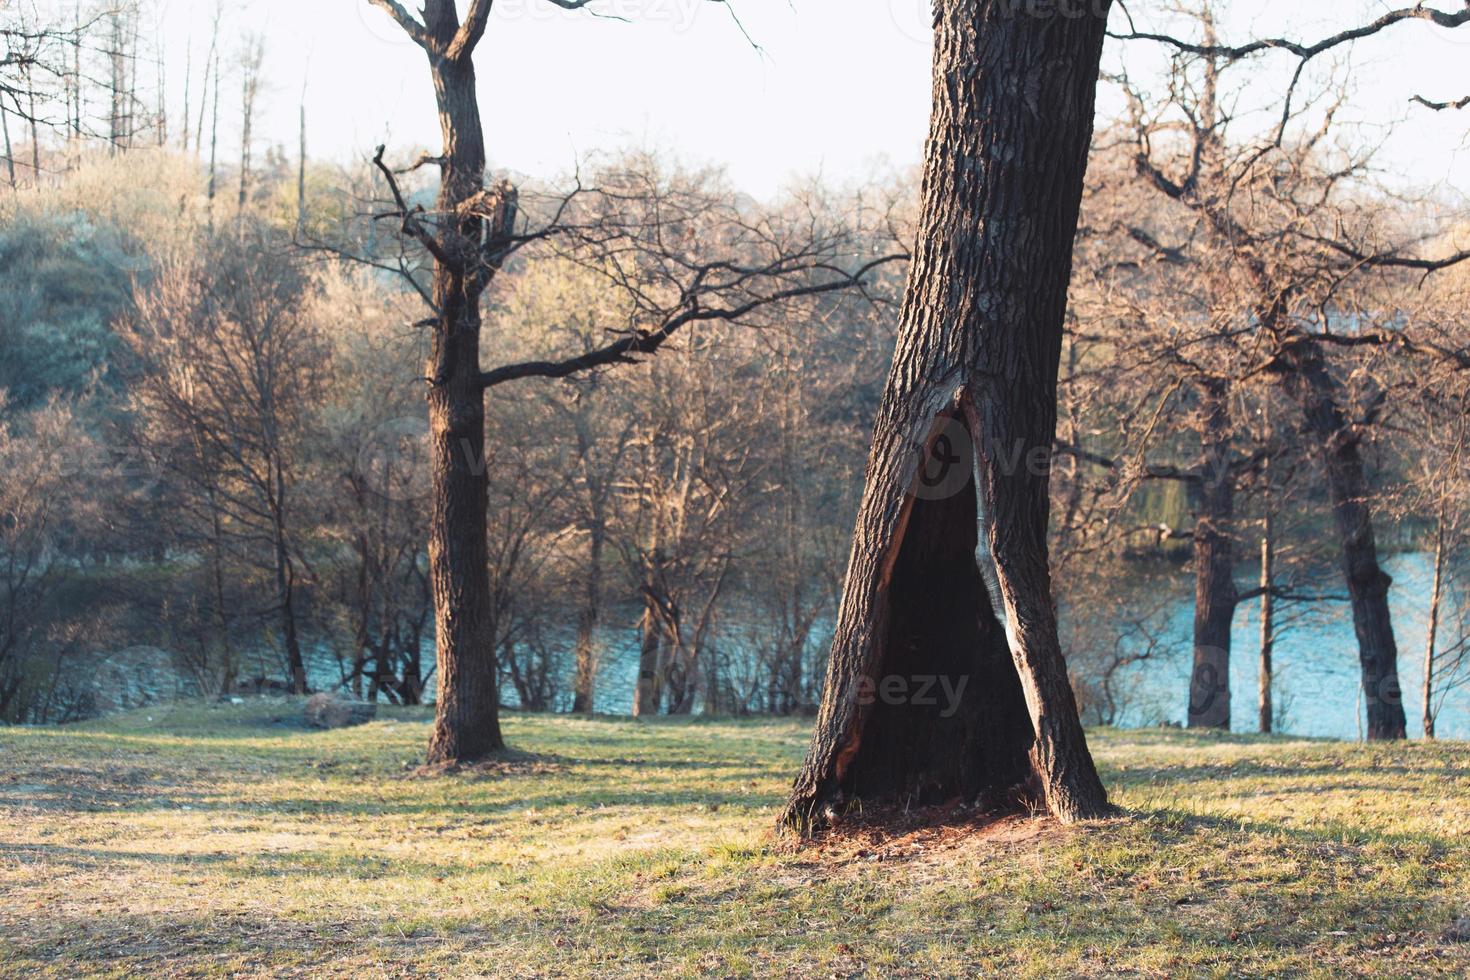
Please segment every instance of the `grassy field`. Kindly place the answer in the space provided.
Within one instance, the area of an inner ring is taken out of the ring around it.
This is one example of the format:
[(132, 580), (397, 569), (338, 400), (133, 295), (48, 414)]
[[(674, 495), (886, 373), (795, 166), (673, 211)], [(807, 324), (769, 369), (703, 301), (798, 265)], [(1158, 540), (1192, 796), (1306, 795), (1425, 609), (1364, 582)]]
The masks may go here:
[(1156, 731), (1092, 733), (1094, 749), (1125, 819), (1076, 829), (1018, 817), (984, 828), (932, 828), (845, 837), (800, 850), (769, 835), (777, 807), (806, 743), (803, 723), (765, 720), (646, 723), (511, 715), (507, 732), (520, 752), (502, 765), (444, 776), (416, 770), (428, 729), (423, 712), (388, 711), (366, 728), (321, 734), (294, 727), (296, 705), (265, 701), (239, 706), (173, 705), (64, 729), (0, 729), (0, 974), (7, 976), (751, 975), (844, 976), (1063, 975), (1466, 974), (1470, 962), (1470, 790), (1470, 745), (1376, 747)]

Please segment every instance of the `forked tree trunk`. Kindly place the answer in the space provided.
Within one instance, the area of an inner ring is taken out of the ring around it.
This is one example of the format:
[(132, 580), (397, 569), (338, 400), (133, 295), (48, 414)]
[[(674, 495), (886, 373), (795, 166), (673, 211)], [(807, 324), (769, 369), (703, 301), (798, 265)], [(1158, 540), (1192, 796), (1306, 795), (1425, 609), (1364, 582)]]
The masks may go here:
[(1229, 729), (1231, 718), (1231, 689), (1230, 685), (1231, 629), (1239, 600), (1234, 578), (1234, 488), (1228, 464), (1231, 447), (1227, 397), (1222, 385), (1207, 383), (1202, 407), (1204, 464), (1200, 479), (1200, 509), (1195, 531), (1194, 556), (1196, 583), (1194, 630), (1194, 657), (1188, 709), (1188, 727)]
[[(428, 376), (434, 380), (428, 396), (433, 496), (429, 530), (429, 560), (436, 624), (438, 677), (436, 716), (428, 753), (430, 763), (476, 761), (502, 748), (487, 543), (488, 486), (485, 459), (485, 394), (479, 377), (480, 299), (484, 284), (482, 269), (465, 253), (468, 244), (482, 241), (483, 221), (461, 205), (483, 190), (486, 159), (472, 61), (468, 55), (454, 60), (431, 51), (429, 55), (444, 142), (438, 210), (442, 216), (441, 248), (462, 261), (434, 264), (433, 299), (438, 312)], [(436, 2), (425, 7), (426, 27), (447, 46), (457, 24), (452, 3)]]
[(1301, 336), (1288, 343), (1282, 352), (1283, 384), (1302, 412), (1308, 429), (1314, 437), (1325, 468), (1340, 545), (1341, 559), (1352, 610), (1359, 648), (1362, 688), (1367, 712), (1368, 740), (1393, 740), (1406, 738), (1406, 720), (1397, 668), (1398, 655), (1387, 595), (1392, 580), (1379, 565), (1370, 505), (1370, 493), (1359, 444), (1342, 414), (1337, 383), (1329, 372), (1318, 343)]
[(783, 823), (806, 831), (855, 798), (892, 801), (999, 800), (1036, 775), (1052, 813), (1068, 821), (1104, 816), (1109, 809), (1083, 733), (1057, 636), (1047, 555), (1049, 460), (1056, 427), (1056, 382), (1076, 226), (1091, 130), (1107, 3), (1045, 15), (1005, 0), (938, 0), (935, 5), (934, 106), (923, 186), (923, 214), (892, 368), (879, 411), (844, 592), (812, 747), (783, 815)]

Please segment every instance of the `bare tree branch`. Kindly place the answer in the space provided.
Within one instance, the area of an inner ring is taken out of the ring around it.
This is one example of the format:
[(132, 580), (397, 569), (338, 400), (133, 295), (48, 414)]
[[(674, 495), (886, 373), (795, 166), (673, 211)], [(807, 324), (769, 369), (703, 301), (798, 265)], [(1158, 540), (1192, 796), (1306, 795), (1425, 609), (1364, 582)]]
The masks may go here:
[[(591, 8), (591, 4), (596, 0), (546, 0), (554, 5), (563, 9), (572, 11), (585, 10), (593, 16), (627, 22), (629, 18), (616, 14), (606, 14)], [(733, 5), (727, 0), (706, 0), (708, 2), (724, 6), (733, 22), (746, 41), (756, 52), (765, 53), (763, 49), (750, 33), (741, 20)]]
[(484, 34), (493, 4), (493, 0), (472, 0), (471, 4), (464, 21), (456, 32), (446, 51), (446, 57), (452, 61), (459, 61), (470, 56)]
[(418, 21), (396, 0), (367, 0), (370, 4), (386, 11), (414, 42), (427, 49), (430, 40), (426, 28)]
[(1436, 111), (1465, 109), (1470, 106), (1470, 95), (1455, 101), (1443, 102), (1436, 102), (1419, 95), (1411, 97), (1412, 102), (1418, 103)]
[(451, 264), (451, 259), (431, 233), (416, 219), (423, 211), (422, 207), (409, 208), (400, 190), (393, 170), (387, 166), (383, 159), (385, 148), (382, 144), (376, 148), (373, 163), (385, 177), (397, 207), (396, 211), (388, 212), (378, 217), (396, 217), (401, 219), (401, 229), (404, 234), (417, 240), (428, 250), (435, 260), (447, 265)]
[(887, 263), (909, 259), (907, 254), (893, 254), (873, 260), (851, 274), (821, 283), (781, 290), (765, 296), (756, 297), (736, 306), (724, 308), (704, 308), (699, 305), (700, 294), (696, 289), (686, 300), (687, 306), (653, 330), (639, 330), (619, 340), (578, 356), (559, 361), (534, 361), (503, 366), (481, 374), (481, 384), (487, 388), (528, 377), (561, 378), (620, 363), (637, 363), (637, 354), (653, 354), (682, 328), (692, 323), (714, 321), (736, 321), (758, 309), (791, 299), (848, 289), (859, 285), (868, 272)]
[(1344, 242), (1313, 234), (1301, 234), (1303, 238), (1324, 246), (1351, 260), (1355, 267), (1399, 268), (1432, 273), (1455, 266), (1470, 259), (1470, 249), (1463, 249), (1441, 259), (1429, 259), (1404, 256), (1396, 252), (1366, 253)]
[(1127, 33), (1109, 33), (1109, 37), (1120, 40), (1146, 40), (1171, 46), (1181, 53), (1232, 61), (1236, 61), (1267, 51), (1285, 51), (1306, 62), (1345, 44), (1375, 35), (1398, 23), (1415, 20), (1429, 21), (1441, 27), (1457, 28), (1470, 22), (1470, 2), (1466, 2), (1461, 10), (1453, 12), (1440, 10), (1420, 4), (1387, 12), (1371, 22), (1330, 36), (1313, 43), (1305, 43), (1284, 38), (1259, 39), (1240, 46), (1194, 43), (1163, 34), (1131, 30)]

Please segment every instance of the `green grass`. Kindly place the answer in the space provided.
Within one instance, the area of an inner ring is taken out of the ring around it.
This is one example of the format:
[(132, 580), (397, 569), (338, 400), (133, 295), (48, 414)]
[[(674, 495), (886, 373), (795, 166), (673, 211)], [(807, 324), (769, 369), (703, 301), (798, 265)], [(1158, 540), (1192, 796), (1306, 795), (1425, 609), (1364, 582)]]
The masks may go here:
[(792, 721), (643, 722), (512, 715), (506, 728), (519, 753), (488, 771), (431, 776), (416, 771), (428, 728), (423, 712), (390, 710), (362, 729), (320, 734), (272, 720), (298, 709), (271, 701), (235, 706), (177, 705), (62, 729), (0, 729), (0, 976), (754, 975), (919, 976), (1466, 974), (1470, 945), (1456, 940), (1452, 926), (1470, 911), (1470, 745), (1375, 746), (1163, 732), (1096, 731), (1090, 737), (1112, 794), (1128, 818), (1069, 830), (1044, 821), (1012, 820), (984, 831), (943, 829), (843, 838), (800, 850), (769, 835), (783, 793), (805, 748), (805, 725)]

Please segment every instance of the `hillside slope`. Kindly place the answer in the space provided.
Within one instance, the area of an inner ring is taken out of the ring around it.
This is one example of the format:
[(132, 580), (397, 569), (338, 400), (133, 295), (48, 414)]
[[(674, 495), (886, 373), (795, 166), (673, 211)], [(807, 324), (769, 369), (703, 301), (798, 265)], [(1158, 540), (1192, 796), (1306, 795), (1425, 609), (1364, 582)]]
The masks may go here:
[(510, 715), (507, 733), (519, 752), (501, 765), (447, 775), (416, 770), (428, 730), (423, 712), (388, 710), (366, 728), (321, 734), (294, 727), (299, 705), (261, 700), (241, 706), (176, 705), (61, 729), (0, 729), (0, 976), (677, 975), (1008, 975), (1465, 974), (1470, 963), (1470, 745), (1384, 747), (1159, 731), (1090, 733), (1106, 781), (1129, 818), (1074, 830), (1017, 818), (984, 828), (916, 828), (883, 836), (862, 831), (800, 851), (769, 836), (776, 810), (806, 743), (804, 723), (772, 720), (657, 722)]

